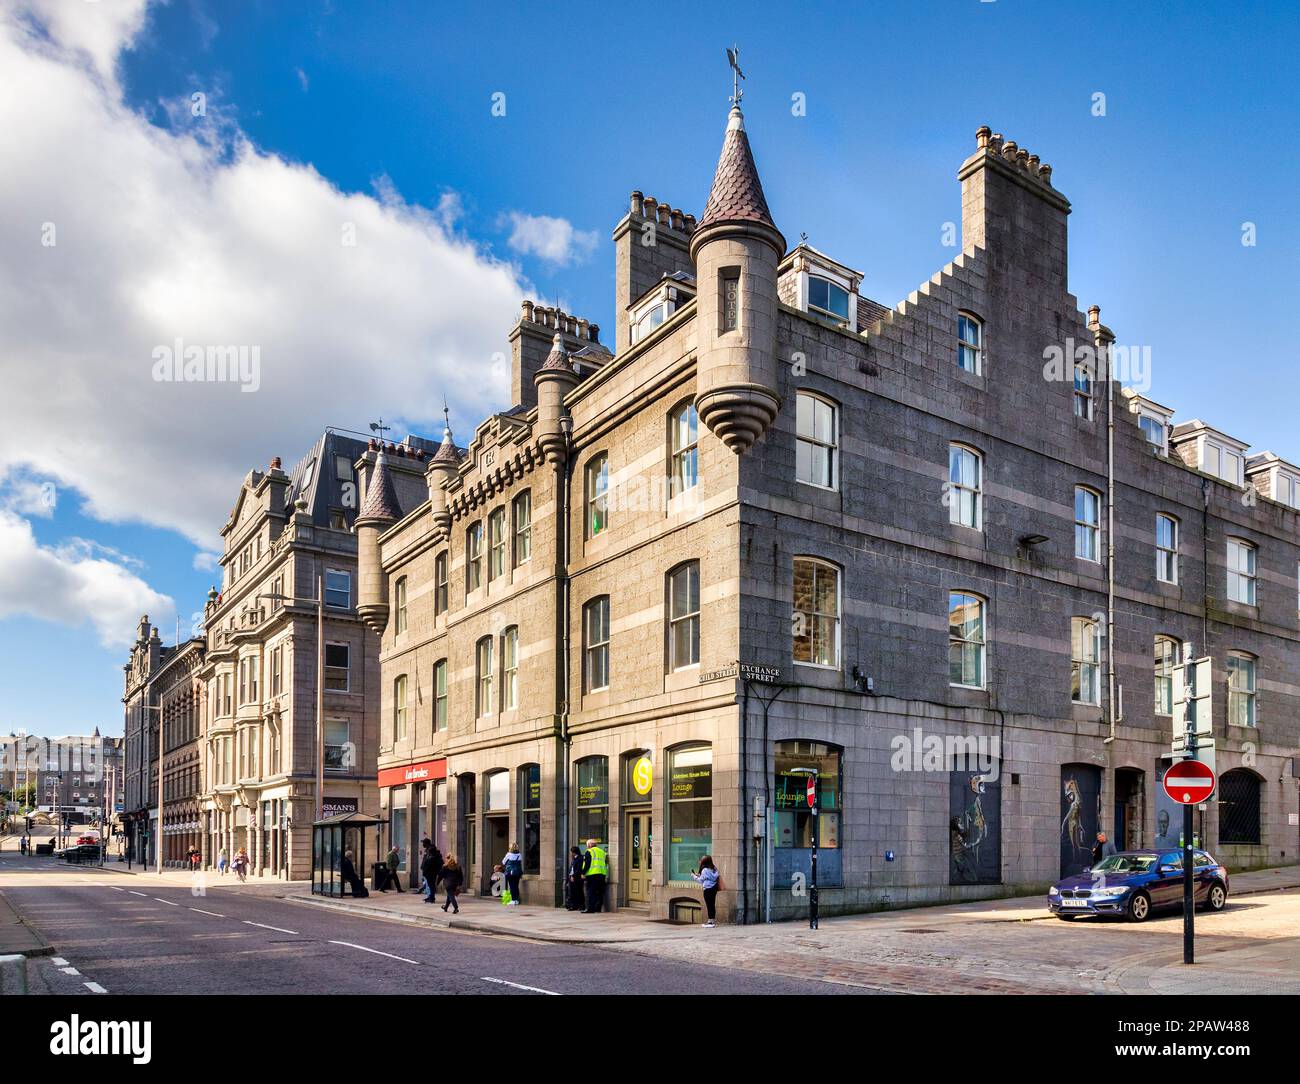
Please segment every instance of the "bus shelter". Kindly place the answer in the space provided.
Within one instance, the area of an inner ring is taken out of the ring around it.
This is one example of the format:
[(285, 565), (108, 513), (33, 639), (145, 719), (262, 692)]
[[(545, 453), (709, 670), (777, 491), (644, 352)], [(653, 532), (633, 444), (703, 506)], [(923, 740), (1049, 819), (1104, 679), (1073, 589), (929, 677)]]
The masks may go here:
[[(312, 877), (312, 894), (340, 897), (351, 892), (340, 873), (340, 865), (345, 854), (350, 851), (357, 878), (364, 880), (368, 872), (367, 858), (372, 855), (376, 861), (381, 857), (381, 831), (387, 820), (357, 811), (353, 811), (313, 822)], [(374, 843), (368, 847), (370, 839)]]

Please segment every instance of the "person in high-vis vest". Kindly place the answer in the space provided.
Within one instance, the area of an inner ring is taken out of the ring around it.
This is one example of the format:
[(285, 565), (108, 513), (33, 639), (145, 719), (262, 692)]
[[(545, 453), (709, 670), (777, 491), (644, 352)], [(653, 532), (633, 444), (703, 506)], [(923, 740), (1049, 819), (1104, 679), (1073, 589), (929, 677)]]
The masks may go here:
[(606, 851), (599, 846), (599, 841), (594, 838), (587, 840), (587, 849), (583, 859), (583, 874), (586, 897), (586, 904), (583, 913), (599, 913), (603, 910), (605, 889), (608, 873), (608, 857)]

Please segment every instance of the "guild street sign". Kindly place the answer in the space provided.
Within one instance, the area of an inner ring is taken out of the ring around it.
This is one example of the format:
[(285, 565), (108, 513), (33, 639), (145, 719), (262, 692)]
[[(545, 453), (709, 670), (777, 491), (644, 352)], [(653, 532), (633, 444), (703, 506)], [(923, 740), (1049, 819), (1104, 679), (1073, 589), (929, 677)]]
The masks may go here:
[(1199, 761), (1189, 759), (1173, 763), (1165, 772), (1162, 782), (1163, 788), (1170, 799), (1179, 804), (1190, 806), (1207, 801), (1213, 792), (1215, 784), (1215, 773), (1210, 766)]
[(736, 663), (726, 667), (712, 671), (700, 673), (698, 680), (701, 684), (713, 681), (739, 677), (751, 681), (766, 683), (774, 683), (780, 681), (781, 673), (778, 667), (763, 666), (741, 663)]

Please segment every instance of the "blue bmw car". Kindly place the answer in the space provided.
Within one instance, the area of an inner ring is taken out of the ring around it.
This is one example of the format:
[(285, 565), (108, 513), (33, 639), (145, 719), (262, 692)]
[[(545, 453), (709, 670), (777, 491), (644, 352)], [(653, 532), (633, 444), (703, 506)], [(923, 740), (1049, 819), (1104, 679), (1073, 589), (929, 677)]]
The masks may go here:
[[(1124, 851), (1107, 857), (1083, 873), (1063, 879), (1049, 889), (1048, 909), (1062, 920), (1071, 920), (1081, 915), (1123, 916), (1134, 922), (1144, 922), (1153, 911), (1165, 908), (1181, 908), (1183, 897), (1183, 850), (1163, 851)], [(1225, 907), (1229, 889), (1228, 871), (1204, 850), (1193, 850), (1193, 882), (1194, 904), (1218, 912)]]

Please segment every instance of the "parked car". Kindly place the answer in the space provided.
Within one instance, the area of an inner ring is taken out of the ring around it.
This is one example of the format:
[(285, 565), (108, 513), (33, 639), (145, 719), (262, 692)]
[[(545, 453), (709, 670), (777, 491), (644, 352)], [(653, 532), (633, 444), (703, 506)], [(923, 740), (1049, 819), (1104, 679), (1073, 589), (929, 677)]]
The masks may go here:
[[(1184, 886), (1183, 851), (1133, 850), (1108, 856), (1083, 873), (1063, 879), (1049, 889), (1048, 906), (1051, 913), (1064, 920), (1071, 920), (1082, 915), (1122, 916), (1134, 922), (1144, 922), (1154, 910), (1182, 907)], [(1228, 871), (1207, 852), (1196, 849), (1192, 851), (1194, 904), (1216, 912), (1225, 907), (1229, 891)]]

